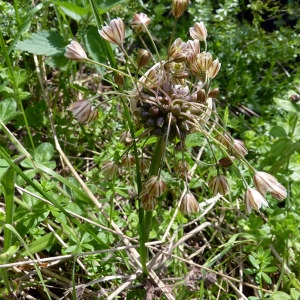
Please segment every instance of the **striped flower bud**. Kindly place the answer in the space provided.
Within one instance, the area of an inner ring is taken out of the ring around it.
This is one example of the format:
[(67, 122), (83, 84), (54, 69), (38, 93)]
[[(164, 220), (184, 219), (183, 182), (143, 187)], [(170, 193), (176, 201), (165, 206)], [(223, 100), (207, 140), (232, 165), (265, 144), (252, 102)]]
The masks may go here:
[(233, 155), (238, 158), (243, 157), (248, 154), (248, 151), (243, 141), (236, 139), (234, 139), (233, 142), (233, 147), (231, 148), (232, 152), (232, 156)]
[(215, 88), (211, 90), (210, 90), (208, 94), (208, 97), (212, 98), (216, 98), (218, 96), (219, 92), (219, 88)]
[(198, 23), (197, 21), (192, 28), (191, 26), (190, 30), (189, 28), (190, 36), (194, 39), (198, 39), (200, 41), (206, 41), (207, 33), (206, 27), (205, 26), (203, 22)]
[(139, 68), (141, 68), (147, 65), (151, 57), (151, 55), (147, 50), (143, 49), (139, 49), (136, 61)]
[(121, 18), (119, 18), (111, 20), (110, 24), (103, 27), (102, 30), (99, 30), (99, 33), (103, 38), (111, 43), (118, 45), (124, 43), (125, 29), (124, 24)]
[(200, 52), (202, 53), (198, 54), (195, 62), (195, 66), (200, 70), (198, 71), (203, 71), (203, 72), (207, 71), (210, 67), (212, 63), (212, 57), (210, 53), (208, 52)]
[(210, 78), (215, 78), (217, 75), (221, 67), (221, 65), (218, 60), (219, 59), (217, 59), (213, 61), (210, 67), (207, 72), (207, 76)]
[(157, 204), (157, 201), (155, 196), (151, 196), (145, 189), (144, 191), (142, 191), (141, 195), (140, 195), (142, 207), (143, 207), (145, 211), (153, 211), (155, 208)]
[(116, 84), (120, 87), (124, 85), (124, 77), (123, 75), (119, 73), (115, 73), (114, 76), (114, 80)]
[(186, 193), (183, 198), (180, 206), (180, 210), (183, 214), (187, 214), (196, 213), (199, 211), (199, 204), (195, 197), (192, 193)]
[(244, 197), (247, 214), (248, 212), (250, 215), (252, 208), (253, 208), (257, 210), (261, 208), (263, 206), (268, 206), (268, 204), (266, 200), (260, 192), (253, 188), (249, 188), (246, 192)]
[(226, 195), (229, 191), (229, 186), (225, 176), (223, 175), (217, 175), (210, 180), (208, 184), (210, 188), (212, 191), (212, 193), (214, 196), (218, 194), (219, 193), (222, 195)]
[(233, 160), (236, 158), (232, 156), (228, 157), (221, 158), (218, 162), (218, 166), (219, 164), (222, 168), (226, 168), (232, 165), (233, 164)]
[(151, 196), (156, 197), (160, 197), (167, 189), (165, 182), (159, 177), (157, 176), (153, 176), (146, 182), (145, 187), (145, 189), (148, 193)]
[(114, 178), (117, 172), (118, 168), (116, 163), (112, 161), (104, 161), (102, 164), (101, 171), (104, 176), (109, 180)]
[(131, 23), (132, 28), (134, 29), (136, 33), (139, 33), (145, 30), (146, 26), (147, 28), (151, 21), (151, 20), (146, 14), (142, 13), (138, 14), (134, 14), (133, 17), (133, 21)]
[(282, 200), (286, 198), (287, 194), (286, 188), (278, 182), (278, 181), (275, 177), (270, 174), (265, 172), (259, 171), (254, 176), (254, 182), (255, 186), (259, 192), (263, 195), (267, 194), (266, 193), (266, 192), (270, 192), (273, 197), (279, 200)]
[(135, 165), (135, 157), (131, 154), (126, 154), (128, 155), (123, 155), (121, 159), (121, 165), (126, 168), (129, 169), (134, 165)]
[(71, 41), (71, 43), (70, 44), (66, 46), (66, 51), (64, 54), (65, 57), (72, 60), (76, 60), (80, 61), (86, 59), (87, 57), (86, 53), (85, 52), (81, 46), (77, 41)]
[(82, 100), (75, 102), (70, 105), (67, 110), (71, 111), (74, 117), (75, 118), (76, 118), (78, 122), (85, 124), (87, 124), (91, 122), (97, 118), (98, 117), (98, 113), (97, 109), (94, 108), (89, 100)]
[(179, 18), (184, 13), (187, 8), (189, 0), (172, 0), (172, 13), (175, 18)]

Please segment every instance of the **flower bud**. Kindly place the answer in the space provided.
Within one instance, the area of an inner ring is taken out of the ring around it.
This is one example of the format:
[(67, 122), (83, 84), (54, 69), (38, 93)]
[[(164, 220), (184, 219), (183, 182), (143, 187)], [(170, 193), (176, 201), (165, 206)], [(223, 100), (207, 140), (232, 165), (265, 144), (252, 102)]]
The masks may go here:
[(233, 155), (238, 158), (243, 157), (248, 154), (248, 151), (246, 147), (245, 146), (244, 142), (240, 140), (234, 139), (233, 142), (233, 147), (231, 148), (232, 152)]
[(180, 210), (183, 214), (187, 214), (196, 213), (199, 211), (199, 204), (195, 197), (192, 193), (186, 193), (183, 198), (180, 206)]
[(207, 76), (210, 78), (215, 78), (219, 71), (221, 67), (221, 65), (218, 60), (219, 59), (217, 59), (213, 61), (210, 67), (207, 72)]
[(70, 44), (66, 46), (66, 51), (64, 54), (65, 57), (72, 60), (76, 60), (80, 61), (86, 59), (87, 57), (86, 53), (85, 52), (81, 46), (77, 41), (71, 41), (71, 43)]
[(263, 206), (268, 206), (268, 204), (266, 200), (261, 193), (256, 190), (252, 188), (249, 188), (246, 192), (244, 197), (246, 209), (247, 213), (250, 213), (252, 209), (253, 208), (257, 210), (261, 208)]
[(145, 211), (153, 211), (155, 208), (157, 204), (157, 201), (155, 196), (150, 196), (148, 192), (145, 190), (143, 191), (142, 191), (141, 195), (140, 195), (142, 207), (143, 207)]
[(136, 61), (137, 61), (137, 64), (139, 68), (141, 68), (147, 65), (151, 57), (151, 55), (147, 50), (143, 49), (139, 49)]
[(270, 192), (273, 197), (279, 200), (282, 200), (286, 198), (287, 194), (287, 192), (284, 186), (280, 184), (276, 178), (270, 174), (260, 171), (254, 175), (254, 182), (255, 186), (259, 192), (263, 195), (267, 194), (266, 193), (266, 192)]
[(212, 193), (214, 196), (218, 194), (219, 193), (222, 195), (226, 195), (229, 191), (229, 186), (225, 176), (223, 175), (217, 175), (210, 180), (208, 184), (210, 188), (212, 191)]
[(190, 30), (189, 28), (190, 36), (194, 39), (198, 39), (200, 41), (206, 41), (207, 33), (206, 27), (205, 26), (203, 22), (198, 23), (197, 21), (192, 28), (191, 26)]
[(172, 0), (172, 13), (175, 18), (179, 18), (185, 11), (188, 5), (189, 0)]
[(195, 62), (195, 65), (198, 67), (199, 71), (203, 71), (203, 72), (207, 71), (210, 67), (212, 63), (212, 57), (210, 53), (208, 52), (200, 52), (202, 53), (198, 54)]
[(116, 84), (120, 87), (123, 86), (124, 82), (124, 77), (123, 75), (119, 73), (115, 73), (114, 76), (114, 80)]
[(112, 161), (104, 161), (102, 164), (101, 170), (103, 174), (106, 178), (107, 179), (113, 179), (115, 176), (117, 172), (118, 168), (116, 163)]
[(216, 98), (217, 97), (219, 93), (219, 89), (217, 88), (213, 88), (215, 89), (210, 90), (208, 94), (208, 97), (211, 98)]
[(226, 168), (232, 165), (233, 164), (233, 160), (236, 158), (232, 156), (228, 157), (225, 157), (221, 159), (218, 162), (218, 166), (219, 164), (222, 168)]
[(197, 93), (197, 101), (201, 103), (205, 103), (206, 101), (206, 93), (204, 89), (200, 89)]
[(136, 33), (139, 33), (145, 30), (146, 26), (147, 28), (151, 21), (151, 20), (146, 14), (142, 13), (138, 14), (134, 14), (133, 17), (133, 21), (131, 23), (132, 28), (134, 29)]
[(130, 146), (132, 143), (132, 138), (130, 132), (126, 131), (125, 131), (121, 134), (120, 138), (120, 142), (124, 144), (126, 146)]
[(111, 43), (118, 45), (123, 43), (124, 42), (125, 30), (124, 24), (121, 18), (119, 18), (111, 20), (110, 24), (103, 27), (102, 30), (99, 30), (99, 33), (103, 38)]
[(135, 159), (133, 155), (131, 154), (126, 154), (122, 156), (121, 161), (121, 165), (126, 168), (129, 169), (135, 164)]
[(161, 180), (162, 179), (157, 176), (153, 176), (146, 182), (145, 187), (145, 189), (151, 197), (160, 197), (167, 189), (165, 182)]
[(231, 134), (229, 134), (225, 132), (226, 133), (219, 134), (216, 136), (216, 140), (218, 141), (227, 148), (230, 147), (231, 143), (232, 143), (232, 139), (230, 135)]
[(77, 120), (79, 122), (84, 124), (88, 124), (94, 120), (98, 117), (98, 113), (97, 109), (94, 108), (89, 100), (82, 100), (75, 102), (70, 105), (67, 110), (71, 111), (73, 115)]
[(140, 170), (142, 174), (147, 174), (150, 164), (149, 159), (143, 156), (143, 157), (139, 159), (139, 164)]

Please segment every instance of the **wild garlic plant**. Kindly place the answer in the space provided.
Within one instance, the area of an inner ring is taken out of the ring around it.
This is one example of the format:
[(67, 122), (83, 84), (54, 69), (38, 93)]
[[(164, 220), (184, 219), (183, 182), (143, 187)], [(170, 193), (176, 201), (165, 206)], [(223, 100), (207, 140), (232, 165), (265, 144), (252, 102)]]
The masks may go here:
[[(130, 166), (136, 163), (137, 196), (139, 200), (139, 210), (141, 241), (141, 252), (144, 244), (148, 240), (151, 227), (152, 212), (156, 209), (158, 201), (163, 201), (168, 189), (168, 183), (163, 177), (162, 172), (167, 164), (177, 174), (180, 181), (179, 187), (184, 194), (177, 194), (178, 206), (183, 214), (198, 213), (200, 200), (190, 191), (189, 184), (193, 175), (185, 158), (185, 141), (188, 135), (197, 132), (201, 133), (205, 139), (208, 150), (214, 162), (211, 166), (216, 169), (216, 176), (207, 179), (207, 188), (211, 189), (211, 195), (226, 195), (229, 191), (229, 185), (226, 178), (226, 174), (229, 166), (233, 165), (237, 168), (243, 165), (254, 175), (254, 182), (255, 188), (252, 188), (242, 176), (246, 192), (244, 197), (246, 210), (250, 213), (252, 208), (257, 209), (268, 205), (264, 195), (268, 192), (277, 199), (282, 200), (287, 196), (286, 190), (271, 174), (256, 171), (245, 158), (248, 152), (242, 140), (234, 139), (226, 129), (222, 118), (218, 115), (216, 98), (220, 90), (211, 84), (220, 71), (221, 63), (208, 52), (207, 30), (203, 22), (196, 22), (189, 30), (190, 40), (184, 41), (175, 37), (175, 26), (171, 38), (166, 57), (161, 57), (149, 29), (152, 20), (144, 13), (134, 14), (131, 26), (137, 35), (142, 33), (149, 36), (151, 43), (147, 49), (139, 49), (134, 62), (125, 50), (125, 26), (121, 18), (114, 19), (99, 31), (100, 37), (119, 47), (119, 54), (130, 68), (130, 72), (126, 73), (115, 68), (90, 60), (78, 42), (73, 41), (67, 47), (65, 56), (70, 59), (101, 65), (109, 71), (114, 73), (116, 95), (120, 95), (130, 129), (122, 134), (121, 141), (130, 148), (119, 161), (107, 161), (103, 163), (102, 171), (106, 178), (112, 178), (116, 176), (120, 165)], [(97, 118), (97, 109), (87, 100), (81, 100), (72, 104), (69, 109), (79, 122), (87, 124)], [(141, 156), (137, 148), (137, 139), (156, 137), (156, 143), (151, 155)], [(184, 12), (188, 5), (188, 0), (172, 0), (172, 13), (176, 24), (177, 20)], [(177, 155), (167, 150), (170, 148), (182, 155)], [(137, 138), (135, 134), (138, 130), (142, 132)], [(154, 49), (154, 53), (150, 53), (149, 47)], [(140, 258), (146, 257), (145, 252)]]

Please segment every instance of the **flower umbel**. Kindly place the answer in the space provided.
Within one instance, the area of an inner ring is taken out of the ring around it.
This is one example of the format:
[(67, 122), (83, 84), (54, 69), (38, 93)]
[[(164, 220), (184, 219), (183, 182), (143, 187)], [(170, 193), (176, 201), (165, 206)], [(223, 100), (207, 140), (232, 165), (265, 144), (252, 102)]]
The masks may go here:
[(70, 44), (66, 46), (66, 51), (64, 55), (67, 58), (72, 60), (76, 60), (80, 61), (86, 59), (87, 57), (86, 53), (85, 52), (81, 46), (78, 42), (73, 40)]
[(123, 22), (121, 18), (119, 18), (111, 20), (110, 24), (103, 27), (102, 30), (99, 30), (99, 33), (103, 38), (111, 43), (118, 45), (123, 43), (124, 41), (125, 31), (125, 27)]

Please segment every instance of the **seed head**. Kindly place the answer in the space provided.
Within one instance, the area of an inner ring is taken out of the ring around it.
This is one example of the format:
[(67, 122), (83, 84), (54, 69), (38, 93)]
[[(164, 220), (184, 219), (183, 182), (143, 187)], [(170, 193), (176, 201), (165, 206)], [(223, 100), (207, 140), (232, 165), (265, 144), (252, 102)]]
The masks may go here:
[(99, 33), (103, 38), (111, 43), (118, 45), (124, 43), (125, 29), (124, 24), (121, 18), (119, 18), (111, 20), (110, 24), (103, 27), (102, 30), (99, 30)]
[(71, 41), (71, 43), (70, 44), (66, 46), (66, 51), (64, 55), (67, 58), (72, 60), (76, 60), (80, 61), (86, 59), (87, 57), (86, 53), (85, 52), (81, 46), (77, 41)]
[(145, 189), (149, 195), (149, 196), (154, 197), (160, 197), (167, 189), (165, 182), (159, 177), (157, 176), (153, 176), (146, 182), (145, 187)]
[(155, 196), (150, 196), (148, 192), (145, 190), (143, 191), (142, 191), (141, 195), (140, 195), (142, 207), (143, 207), (145, 211), (153, 211), (155, 208), (157, 204), (157, 201)]
[(114, 178), (117, 172), (118, 168), (116, 163), (112, 161), (104, 161), (102, 164), (101, 170), (104, 176), (109, 180)]

